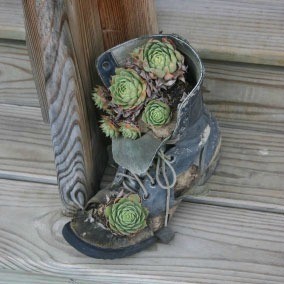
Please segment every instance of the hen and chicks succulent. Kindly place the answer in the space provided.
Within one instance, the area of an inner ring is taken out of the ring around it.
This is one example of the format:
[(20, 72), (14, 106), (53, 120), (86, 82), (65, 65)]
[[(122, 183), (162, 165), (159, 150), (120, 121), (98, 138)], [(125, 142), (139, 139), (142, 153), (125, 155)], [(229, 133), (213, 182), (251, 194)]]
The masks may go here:
[(170, 123), (172, 110), (171, 106), (166, 94), (167, 89), (173, 86), (177, 80), (185, 81), (184, 75), (187, 69), (184, 63), (184, 57), (166, 37), (161, 40), (151, 39), (142, 46), (134, 49), (127, 61), (125, 68), (116, 68), (115, 73), (112, 77), (109, 89), (99, 86), (94, 91), (92, 96), (95, 104), (98, 108), (105, 112), (101, 120), (101, 128), (107, 137), (116, 138), (120, 135), (128, 139), (138, 139), (141, 135), (141, 130), (138, 122), (142, 120), (149, 128), (154, 127), (162, 127)]
[(105, 216), (107, 220), (108, 225), (111, 231), (115, 233), (115, 234), (127, 236), (135, 233), (143, 229), (148, 225), (146, 221), (149, 213), (147, 209), (142, 206), (140, 198), (138, 194), (130, 194), (129, 196), (123, 197), (114, 203), (107, 206), (104, 211)]

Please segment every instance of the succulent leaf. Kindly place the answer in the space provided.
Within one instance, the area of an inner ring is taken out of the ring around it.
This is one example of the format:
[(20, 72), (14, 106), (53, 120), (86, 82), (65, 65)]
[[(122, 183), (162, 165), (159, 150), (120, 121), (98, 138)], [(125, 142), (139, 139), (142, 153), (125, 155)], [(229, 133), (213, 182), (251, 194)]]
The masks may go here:
[(122, 134), (124, 138), (132, 139), (134, 140), (141, 136), (141, 135), (139, 127), (131, 123), (126, 122), (122, 122), (120, 125), (120, 129), (119, 130)]
[(105, 217), (107, 218), (110, 229), (115, 233), (122, 235), (128, 235), (136, 233), (143, 229), (147, 226), (146, 220), (149, 214), (148, 210), (141, 205), (141, 200), (138, 194), (132, 194), (127, 197), (120, 198), (117, 203), (110, 205), (105, 208)]
[(115, 74), (112, 78), (111, 85), (109, 89), (111, 93), (113, 103), (126, 110), (134, 108), (144, 102), (146, 97), (146, 90), (147, 84), (135, 71), (131, 69), (118, 68), (115, 70)]
[(108, 93), (107, 89), (106, 88), (101, 86), (97, 86), (92, 94), (92, 98), (95, 104), (98, 108), (103, 110), (107, 110), (109, 106), (109, 100), (107, 99)]
[(184, 56), (177, 50), (175, 48), (172, 43), (165, 38), (163, 38), (162, 41), (155, 39), (151, 39), (142, 47), (134, 49), (131, 55), (134, 63), (144, 70), (149, 73), (152, 79), (162, 79), (166, 86), (170, 86), (178, 79), (184, 80), (184, 72), (186, 71), (186, 67), (184, 65)]
[(101, 123), (101, 125), (100, 126), (105, 135), (110, 138), (117, 138), (119, 134), (119, 130), (118, 129), (115, 125), (113, 121), (107, 116), (102, 116)]
[(171, 111), (169, 106), (165, 103), (161, 101), (157, 100), (151, 100), (146, 106), (142, 115), (142, 120), (147, 124), (151, 126), (155, 126), (157, 127), (162, 126), (166, 124), (170, 121), (171, 117)]

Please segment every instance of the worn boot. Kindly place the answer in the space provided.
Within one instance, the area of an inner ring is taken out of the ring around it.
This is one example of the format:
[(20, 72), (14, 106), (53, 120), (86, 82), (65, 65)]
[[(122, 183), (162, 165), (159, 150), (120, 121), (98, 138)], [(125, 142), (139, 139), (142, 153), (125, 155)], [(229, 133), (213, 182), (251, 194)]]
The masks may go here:
[[(174, 235), (168, 227), (168, 222), (182, 199), (183, 194), (190, 188), (200, 186), (210, 177), (216, 166), (219, 158), (221, 140), (218, 125), (215, 119), (204, 106), (201, 91), (204, 74), (204, 69), (199, 57), (186, 40), (174, 35), (157, 35), (153, 38), (167, 37), (172, 40), (180, 51), (185, 55), (186, 62), (189, 67), (188, 73), (194, 80), (195, 85), (191, 92), (185, 95), (177, 108), (177, 119), (172, 134), (161, 141), (148, 133), (135, 141), (121, 138), (113, 139), (113, 158), (119, 166), (116, 175), (112, 184), (98, 192), (88, 203), (84, 211), (80, 211), (74, 219), (64, 227), (63, 232), (64, 238), (75, 248), (86, 255), (97, 258), (110, 259), (123, 257), (133, 254), (142, 250), (159, 240), (165, 243), (169, 242)], [(149, 39), (147, 36), (129, 41), (106, 52), (97, 59), (97, 68), (103, 82), (108, 87), (110, 82), (110, 78), (114, 73), (115, 67), (125, 64), (126, 54)]]

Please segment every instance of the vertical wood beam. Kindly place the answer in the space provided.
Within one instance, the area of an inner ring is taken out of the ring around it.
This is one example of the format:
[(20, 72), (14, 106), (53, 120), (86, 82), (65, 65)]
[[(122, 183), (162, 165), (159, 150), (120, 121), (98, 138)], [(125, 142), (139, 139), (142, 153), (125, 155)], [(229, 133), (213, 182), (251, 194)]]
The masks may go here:
[(98, 0), (98, 4), (105, 50), (106, 49), (110, 48), (122, 42), (142, 35), (158, 33), (158, 28), (155, 5), (155, 0)]
[(47, 106), (51, 128), (51, 133), (54, 150), (60, 195), (66, 215), (72, 215), (78, 208), (82, 208), (98, 187), (107, 159), (102, 136), (97, 126), (95, 111), (90, 94), (95, 78), (95, 59), (103, 50), (100, 24), (97, 15), (96, 1), (88, 0), (45, 0), (41, 1), (33, 0), (23, 0), (24, 11), (27, 31), (27, 41), (36, 80), (39, 86), (40, 96)]
[(104, 140), (97, 124), (96, 112), (90, 95), (98, 77), (95, 68), (95, 59), (102, 51), (127, 40), (145, 34), (157, 33), (158, 29), (154, 4), (154, 0), (22, 0), (23, 4), (27, 37), (27, 43), (30, 55), (35, 80), (44, 117), (49, 120), (51, 127), (51, 133), (54, 150), (60, 195), (66, 215), (71, 215), (84, 205), (99, 187), (100, 180), (107, 161)]
[(39, 102), (41, 109), (42, 115), (44, 122), (49, 123), (48, 107), (47, 98), (45, 94), (45, 80), (43, 68), (43, 55), (41, 47), (41, 41), (39, 32), (38, 27), (38, 17), (35, 4), (32, 0), (29, 4), (27, 1), (23, 1), (24, 14), (26, 21), (25, 20), (26, 37), (26, 41), (27, 47), (31, 61), (32, 72), (34, 78), (39, 100)]

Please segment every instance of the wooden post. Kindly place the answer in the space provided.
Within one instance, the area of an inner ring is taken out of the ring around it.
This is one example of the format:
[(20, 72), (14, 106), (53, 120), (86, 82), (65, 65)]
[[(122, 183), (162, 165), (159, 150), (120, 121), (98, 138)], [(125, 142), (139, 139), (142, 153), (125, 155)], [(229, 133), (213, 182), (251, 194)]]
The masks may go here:
[(124, 0), (120, 1), (92, 0), (23, 0), (23, 4), (27, 34), (27, 45), (29, 50), (32, 66), (43, 114), (45, 120), (50, 122), (60, 194), (65, 214), (72, 215), (79, 208), (83, 208), (88, 199), (98, 190), (100, 180), (107, 161), (104, 138), (100, 131), (97, 123), (96, 112), (90, 94), (98, 79), (95, 68), (95, 59), (103, 50), (128, 39), (144, 34), (158, 32), (153, 0)]
[(153, 0), (99, 0), (98, 3), (103, 38), (105, 49), (108, 49), (122, 42), (142, 35), (158, 33), (158, 29), (155, 5)]

